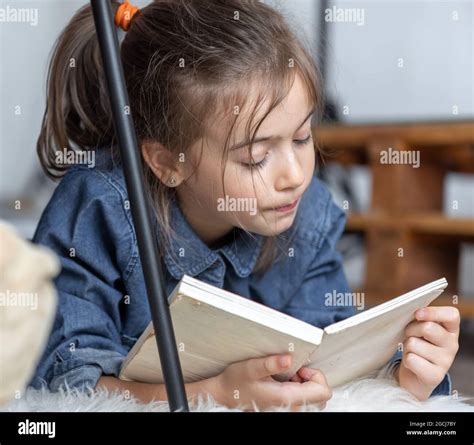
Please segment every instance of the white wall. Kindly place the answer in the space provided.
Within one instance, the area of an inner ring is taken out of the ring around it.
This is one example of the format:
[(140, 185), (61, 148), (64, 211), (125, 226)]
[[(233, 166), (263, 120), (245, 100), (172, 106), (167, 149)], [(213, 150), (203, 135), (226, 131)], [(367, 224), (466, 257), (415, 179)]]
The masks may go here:
[[(425, 120), (466, 119), (474, 117), (473, 65), (474, 61), (473, 44), (474, 14), (473, 1), (400, 1), (379, 0), (375, 1), (335, 1), (330, 4), (338, 8), (361, 8), (364, 12), (364, 22), (363, 27), (351, 22), (329, 23), (332, 61), (329, 72), (330, 86), (329, 90), (340, 106), (348, 105), (351, 113), (343, 118), (348, 122)], [(453, 106), (458, 106), (458, 115), (453, 115)], [(403, 67), (399, 67), (399, 59), (403, 59)]]
[[(84, 2), (72, 1), (10, 1), (0, 0), (0, 8), (33, 8), (37, 10), (38, 18), (37, 26), (33, 26), (28, 23), (0, 22), (0, 64), (1, 68), (0, 93), (0, 196), (4, 198), (19, 195), (23, 190), (34, 169), (38, 167), (36, 152), (36, 140), (38, 136), (45, 104), (45, 80), (48, 56), (59, 33), (67, 23), (72, 13)], [(17, 106), (21, 109), (19, 115)]]

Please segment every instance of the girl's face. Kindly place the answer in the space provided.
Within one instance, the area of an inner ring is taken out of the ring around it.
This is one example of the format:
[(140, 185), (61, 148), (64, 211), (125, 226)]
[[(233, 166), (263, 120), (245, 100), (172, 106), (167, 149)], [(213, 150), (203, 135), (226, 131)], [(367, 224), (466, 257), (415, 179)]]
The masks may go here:
[[(302, 82), (297, 78), (289, 94), (282, 103), (269, 114), (257, 132), (253, 149), (254, 170), (252, 174), (249, 166), (252, 162), (245, 139), (245, 128), (246, 116), (240, 116), (240, 127), (236, 128), (230, 141), (230, 149), (224, 174), (225, 196), (222, 189), (222, 149), (226, 136), (225, 129), (216, 124), (205, 141), (202, 152), (198, 144), (188, 151), (184, 176), (186, 180), (177, 190), (180, 205), (190, 224), (202, 239), (209, 244), (219, 240), (236, 226), (252, 232), (266, 236), (276, 235), (290, 228), (295, 218), (301, 197), (311, 182), (315, 166), (315, 154), (311, 131), (311, 119), (313, 111), (308, 102)], [(195, 173), (191, 173), (198, 164)]]

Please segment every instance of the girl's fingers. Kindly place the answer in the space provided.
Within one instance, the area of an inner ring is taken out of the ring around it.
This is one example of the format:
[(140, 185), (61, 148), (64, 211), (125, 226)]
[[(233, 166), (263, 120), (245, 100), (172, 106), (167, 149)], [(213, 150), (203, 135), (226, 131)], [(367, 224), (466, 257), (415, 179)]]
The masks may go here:
[(310, 381), (324, 385), (328, 385), (325, 375), (318, 369), (309, 368), (307, 367), (303, 367), (298, 372), (301, 378), (305, 381)]
[(405, 330), (405, 338), (414, 337), (418, 337), (423, 338), (429, 342), (440, 347), (444, 347), (448, 346), (452, 340), (453, 335), (449, 332), (441, 325), (433, 321), (417, 321), (415, 320), (409, 324)]
[(309, 380), (313, 379), (316, 383), (327, 384), (326, 380), (323, 374), (317, 370), (309, 368), (303, 367), (298, 370), (298, 371), (290, 380), (291, 382), (302, 383)]
[[(276, 384), (267, 382), (261, 382), (264, 386), (268, 399), (273, 400), (273, 405), (279, 405), (299, 407), (305, 404), (311, 404), (315, 403), (320, 404), (320, 409), (324, 409), (325, 402), (332, 397), (332, 390), (327, 384), (326, 378), (321, 371), (308, 368), (301, 368), (298, 372), (298, 377), (302, 379), (303, 383), (290, 381)], [(306, 377), (309, 379), (306, 382)]]
[(460, 318), (460, 314), (458, 309), (452, 306), (440, 307), (430, 306), (417, 310), (415, 314), (417, 320), (422, 321), (431, 321), (441, 323), (445, 329), (451, 333), (458, 335), (459, 334)]
[[(332, 397), (332, 390), (327, 383), (327, 381), (323, 373), (319, 370), (310, 370), (313, 371), (310, 380), (301, 384), (301, 388), (305, 391), (303, 396), (304, 396), (307, 403), (324, 403)], [(309, 369), (308, 367), (303, 369)]]
[(421, 338), (417, 337), (410, 337), (405, 340), (403, 345), (405, 357), (408, 353), (413, 353), (423, 358), (428, 361), (434, 365), (439, 366), (448, 370), (451, 364), (451, 358), (444, 349), (432, 344)]
[(303, 382), (303, 380), (299, 375), (298, 373), (294, 375), (290, 380), (292, 382), (299, 383)]
[(281, 373), (290, 368), (292, 361), (291, 355), (276, 355), (262, 358), (246, 360), (242, 364), (244, 368), (243, 371), (248, 379), (253, 380), (259, 380), (269, 376)]
[(421, 382), (429, 386), (435, 387), (437, 385), (442, 381), (446, 373), (442, 368), (433, 364), (427, 360), (414, 353), (410, 352), (405, 356), (403, 361), (403, 365), (415, 374)]
[(276, 391), (275, 396), (281, 399), (281, 404), (287, 405), (287, 404), (299, 406), (305, 404), (317, 403), (319, 404), (324, 403), (332, 397), (332, 391), (329, 386), (310, 381), (299, 384), (288, 382), (282, 383)]

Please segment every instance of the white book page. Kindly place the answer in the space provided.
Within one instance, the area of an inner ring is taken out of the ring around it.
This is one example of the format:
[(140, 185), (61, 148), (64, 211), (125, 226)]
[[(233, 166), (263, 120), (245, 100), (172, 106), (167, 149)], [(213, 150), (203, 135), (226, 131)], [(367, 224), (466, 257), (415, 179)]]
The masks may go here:
[[(320, 343), (324, 332), (323, 330), (293, 318), (267, 307), (234, 294), (185, 276), (170, 296), (170, 308), (181, 365), (185, 382), (193, 382), (217, 375), (229, 365), (239, 361), (279, 354), (291, 353), (293, 357), (293, 366), (285, 373), (274, 377), (279, 380), (288, 380), (302, 365), (306, 364), (310, 355)], [(163, 378), (152, 324), (150, 324), (129, 353), (122, 366), (120, 379), (131, 380), (152, 383), (163, 383)]]
[(415, 289), (398, 297), (394, 298), (360, 313), (341, 321), (326, 327), (324, 330), (329, 333), (333, 333), (351, 326), (356, 325), (370, 318), (376, 317), (383, 313), (390, 311), (396, 307), (404, 305), (410, 301), (418, 299), (433, 290), (444, 290), (448, 284), (445, 278), (442, 278)]
[(426, 292), (406, 300), (404, 304), (387, 305), (378, 315), (367, 318), (359, 317), (359, 323), (342, 325), (336, 324), (326, 328), (321, 344), (317, 350), (311, 355), (309, 367), (321, 369), (331, 386), (337, 386), (362, 376), (383, 366), (396, 353), (398, 345), (403, 341), (405, 328), (415, 318), (414, 314), (416, 310), (428, 305), (442, 293), (447, 284), (445, 280)]
[(319, 345), (323, 333), (321, 329), (303, 321), (287, 315), (264, 305), (225, 290), (216, 287), (195, 279), (186, 275), (184, 275), (178, 289), (174, 291), (170, 299), (171, 303), (182, 295), (188, 296), (195, 300), (215, 307), (242, 317), (260, 324), (267, 327), (280, 331), (289, 335), (298, 337), (302, 340)]
[[(266, 357), (270, 355), (292, 353), (294, 360), (293, 366), (284, 374), (277, 376), (278, 380), (288, 380), (304, 364), (317, 345), (303, 340), (294, 335), (289, 335), (281, 331), (275, 330), (235, 314), (221, 310), (213, 306), (198, 302), (183, 295), (172, 304), (171, 312), (183, 375), (186, 383), (197, 381), (218, 375), (228, 366), (233, 363), (254, 358)], [(124, 364), (120, 378), (150, 383), (164, 383), (155, 339), (152, 334), (134, 351), (135, 355)], [(323, 330), (317, 330), (319, 337), (318, 345), (323, 334)]]

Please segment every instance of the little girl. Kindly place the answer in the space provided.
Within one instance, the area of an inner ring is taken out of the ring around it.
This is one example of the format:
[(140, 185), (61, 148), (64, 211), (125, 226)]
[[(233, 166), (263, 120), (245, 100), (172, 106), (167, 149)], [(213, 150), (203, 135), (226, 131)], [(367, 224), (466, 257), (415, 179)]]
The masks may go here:
[[(127, 32), (120, 48), (130, 100), (130, 109), (144, 162), (146, 184), (154, 209), (154, 217), (168, 295), (184, 273), (268, 306), (322, 328), (356, 313), (354, 307), (325, 306), (325, 294), (350, 292), (336, 247), (346, 219), (315, 174), (315, 149), (310, 130), (321, 109), (321, 82), (312, 57), (292, 32), (281, 14), (263, 3), (252, 0), (160, 0), (136, 12), (129, 4), (119, 7), (115, 21)], [(122, 361), (151, 319), (133, 225), (115, 136), (91, 9), (87, 5), (73, 17), (56, 44), (49, 72), (47, 105), (37, 149), (45, 172), (55, 179), (64, 176), (43, 214), (33, 240), (51, 247), (61, 258), (62, 271), (56, 281), (59, 297), (59, 307), (50, 340), (31, 385), (38, 387), (45, 383), (53, 392), (63, 385), (127, 390), (143, 401), (167, 399), (163, 385), (121, 381), (117, 378)], [(186, 385), (187, 395), (209, 394), (224, 405), (251, 408), (254, 401), (259, 407), (284, 404), (296, 408), (305, 402), (323, 404), (332, 396), (324, 375), (317, 370), (302, 367), (290, 382), (279, 383), (271, 377), (291, 366), (291, 354), (258, 358), (233, 364), (216, 377)], [(391, 363), (399, 384), (420, 399), (450, 391), (448, 372), (458, 347), (459, 315), (452, 307), (433, 307), (417, 312), (415, 321), (407, 329), (403, 354), (395, 352)]]

